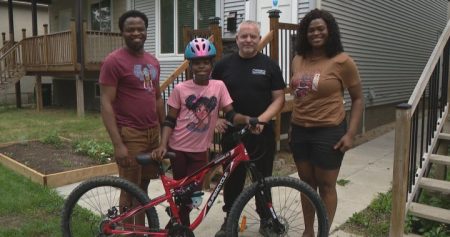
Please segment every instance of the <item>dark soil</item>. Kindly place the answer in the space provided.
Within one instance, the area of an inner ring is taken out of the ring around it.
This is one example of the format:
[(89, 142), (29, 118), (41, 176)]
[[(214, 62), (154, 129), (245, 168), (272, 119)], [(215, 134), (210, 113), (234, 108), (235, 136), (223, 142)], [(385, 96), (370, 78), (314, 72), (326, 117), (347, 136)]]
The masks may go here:
[(60, 146), (57, 147), (53, 145), (44, 143), (37, 141), (32, 141), (28, 142), (15, 144), (4, 147), (0, 147), (0, 153), (1, 153), (43, 174), (51, 174), (76, 169), (100, 164), (89, 157), (77, 154), (74, 152), (69, 143), (64, 143)]

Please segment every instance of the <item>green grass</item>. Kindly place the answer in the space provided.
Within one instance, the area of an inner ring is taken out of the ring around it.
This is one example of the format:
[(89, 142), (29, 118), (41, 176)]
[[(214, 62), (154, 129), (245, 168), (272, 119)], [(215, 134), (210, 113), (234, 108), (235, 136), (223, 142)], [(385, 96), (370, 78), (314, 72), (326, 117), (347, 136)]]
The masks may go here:
[(388, 236), (389, 234), (391, 203), (392, 194), (389, 192), (384, 194), (380, 192), (378, 195), (365, 210), (357, 213), (354, 213), (352, 217), (342, 226), (339, 228), (352, 233), (369, 237)]
[[(61, 236), (60, 225), (60, 215), (63, 204), (63, 199), (54, 191), (34, 183), (20, 175), (19, 175), (0, 165), (0, 236), (16, 237), (29, 236), (38, 237), (57, 236)], [(99, 113), (89, 113), (83, 118), (78, 118), (75, 111), (59, 109), (47, 109), (41, 112), (37, 112), (32, 109), (20, 109), (0, 107), (0, 143), (30, 140), (40, 140), (45, 143), (59, 147), (62, 143), (60, 136), (68, 138), (74, 141), (86, 139), (94, 140), (101, 144), (109, 142), (109, 137), (102, 123), (101, 118)], [(79, 228), (86, 230), (89, 228)]]
[(7, 236), (11, 237), (20, 236), (31, 236), (35, 237), (42, 236), (61, 236), (59, 226), (61, 209), (63, 205), (63, 199), (54, 191), (32, 182), (26, 178), (13, 172), (1, 165), (0, 166), (0, 191), (1, 195), (0, 202), (0, 236)]
[(38, 139), (43, 139), (53, 134), (55, 134), (74, 140), (85, 138), (90, 138), (99, 141), (109, 141), (108, 135), (102, 123), (100, 113), (87, 113), (84, 118), (78, 118), (75, 111), (59, 109), (46, 109), (41, 112), (37, 112), (33, 109), (19, 109), (3, 107), (0, 107), (0, 138), (0, 143)]

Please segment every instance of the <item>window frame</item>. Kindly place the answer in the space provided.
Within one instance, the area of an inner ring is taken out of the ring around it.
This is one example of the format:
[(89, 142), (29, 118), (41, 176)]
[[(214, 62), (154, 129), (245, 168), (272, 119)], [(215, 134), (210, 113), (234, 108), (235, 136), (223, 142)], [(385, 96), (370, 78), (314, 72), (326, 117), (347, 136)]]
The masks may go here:
[[(92, 5), (97, 4), (98, 4), (104, 0), (93, 0), (88, 3), (88, 13), (89, 15), (87, 16), (88, 20), (88, 24), (90, 29), (92, 30), (92, 23), (93, 23), (91, 18), (92, 10)], [(114, 20), (113, 20), (115, 16), (114, 15), (114, 5), (113, 0), (109, 0), (110, 8), (110, 31), (102, 31), (105, 32), (114, 32)]]
[[(172, 53), (161, 53), (161, 23), (160, 19), (161, 13), (161, 1), (169, 1), (167, 0), (155, 0), (155, 18), (156, 22), (155, 31), (155, 43), (156, 55), (159, 59), (161, 57), (163, 60), (160, 59), (160, 61), (164, 61), (164, 57), (168, 60), (184, 60), (184, 53), (178, 53), (178, 43), (179, 37), (184, 37), (178, 34), (178, 0), (170, 0), (174, 2), (174, 7), (173, 11), (174, 17), (174, 48)], [(215, 15), (221, 17), (222, 1), (220, 0), (215, 0)], [(194, 19), (198, 18), (198, 0), (194, 0)], [(197, 29), (198, 21), (194, 20), (194, 29)]]

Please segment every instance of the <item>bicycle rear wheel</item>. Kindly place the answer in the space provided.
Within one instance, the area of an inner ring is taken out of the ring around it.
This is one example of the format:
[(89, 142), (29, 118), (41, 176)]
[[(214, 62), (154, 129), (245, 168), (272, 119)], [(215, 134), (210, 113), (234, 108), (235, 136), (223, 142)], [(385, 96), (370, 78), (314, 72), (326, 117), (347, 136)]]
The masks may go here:
[[(68, 237), (108, 236), (103, 233), (104, 224), (133, 207), (130, 206), (119, 205), (119, 199), (121, 191), (127, 193), (132, 197), (134, 205), (144, 205), (150, 202), (148, 196), (136, 185), (126, 180), (116, 177), (109, 176), (107, 177), (97, 177), (84, 182), (71, 192), (65, 201), (62, 213), (62, 220), (61, 224), (63, 236)], [(144, 210), (147, 218), (148, 225), (151, 229), (158, 230), (159, 226), (158, 217), (154, 208)], [(122, 222), (115, 224), (114, 229), (126, 230), (130, 230), (130, 227), (125, 227), (124, 223), (133, 223), (136, 215), (126, 219)]]
[[(301, 199), (308, 200), (311, 205), (315, 210), (315, 222), (314, 226), (315, 234), (320, 237), (328, 236), (328, 228), (327, 213), (323, 203), (317, 193), (308, 185), (298, 179), (287, 177), (269, 177), (265, 179), (266, 190), (270, 190), (272, 201), (272, 206), (284, 230), (281, 230), (277, 233), (273, 232), (272, 225), (273, 220), (262, 219), (256, 210), (255, 197), (260, 190), (257, 183), (253, 183), (243, 191), (234, 203), (228, 216), (226, 229), (227, 235), (232, 237), (239, 236), (301, 236), (305, 227)], [(267, 206), (267, 204), (261, 204), (261, 206)]]

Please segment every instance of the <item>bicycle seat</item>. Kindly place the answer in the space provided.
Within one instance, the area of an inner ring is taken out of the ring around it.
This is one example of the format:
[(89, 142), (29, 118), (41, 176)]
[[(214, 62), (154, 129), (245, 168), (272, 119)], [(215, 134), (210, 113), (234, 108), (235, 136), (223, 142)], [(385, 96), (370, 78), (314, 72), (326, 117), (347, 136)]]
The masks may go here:
[[(137, 163), (144, 166), (147, 165), (152, 164), (157, 165), (157, 166), (161, 164), (161, 162), (156, 161), (151, 158), (151, 153), (143, 153), (137, 155), (136, 158)], [(171, 152), (167, 152), (164, 156), (163, 159), (168, 159), (173, 158), (175, 157), (175, 153)]]

